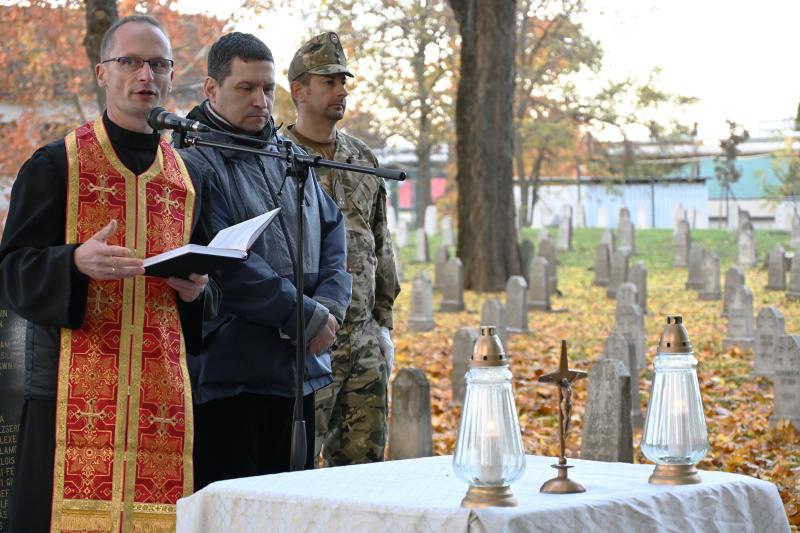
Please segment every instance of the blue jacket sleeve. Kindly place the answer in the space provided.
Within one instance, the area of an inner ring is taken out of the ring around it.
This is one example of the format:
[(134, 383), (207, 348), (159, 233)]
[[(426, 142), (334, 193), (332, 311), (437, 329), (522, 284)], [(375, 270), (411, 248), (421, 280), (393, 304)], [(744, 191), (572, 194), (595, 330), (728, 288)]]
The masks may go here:
[(313, 181), (319, 205), (321, 232), (321, 248), (319, 270), (319, 281), (314, 294), (314, 299), (326, 306), (331, 313), (335, 316), (340, 324), (343, 322), (347, 308), (350, 304), (352, 291), (352, 277), (346, 270), (347, 266), (346, 253), (346, 229), (343, 215), (337, 205), (324, 190), (314, 178)]
[[(291, 280), (279, 275), (262, 256), (251, 251), (247, 260), (219, 271), (218, 288), (221, 295), (221, 305), (234, 314), (254, 323), (280, 330), (291, 338), (297, 338), (295, 319), (296, 301), (296, 287)], [(212, 197), (211, 224), (214, 232), (232, 225), (236, 223), (231, 214), (232, 210), (225, 200), (226, 196), (215, 179), (220, 177), (216, 174), (204, 183), (208, 190), (208, 196)], [(305, 336), (307, 341), (313, 338), (322, 328), (327, 317), (328, 310), (326, 306), (305, 294), (303, 300), (305, 319)]]

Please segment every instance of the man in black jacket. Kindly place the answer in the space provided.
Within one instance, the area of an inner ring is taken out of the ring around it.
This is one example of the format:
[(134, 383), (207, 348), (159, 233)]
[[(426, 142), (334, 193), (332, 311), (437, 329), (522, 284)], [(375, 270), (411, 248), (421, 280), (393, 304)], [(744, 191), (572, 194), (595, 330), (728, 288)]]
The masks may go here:
[[(205, 325), (205, 349), (189, 361), (195, 407), (195, 473), (197, 490), (216, 480), (288, 471), (295, 387), (296, 294), (294, 268), (297, 259), (296, 182), (291, 178), (285, 179), (286, 161), (272, 157), (201, 147), (181, 151), (186, 160), (206, 164), (205, 183), (214, 199), (212, 228), (216, 231), (280, 206), (279, 219), (271, 224), (253, 246), (247, 261), (219, 272), (223, 297), (217, 317)], [(332, 382), (329, 351), (350, 301), (351, 277), (346, 271), (346, 247), (344, 219), (334, 202), (326, 195), (312, 175), (306, 182), (304, 208), (304, 299), (306, 351), (305, 364), (304, 409), (307, 426), (307, 467), (313, 467), (314, 433), (314, 391)], [(252, 35), (235, 32), (221, 37), (210, 49), (204, 91), (208, 99), (191, 111), (188, 117), (219, 130), (256, 137), (252, 146), (267, 150), (277, 149), (270, 142), (278, 141), (271, 117), (275, 86), (275, 70), (272, 54), (265, 44)], [(215, 141), (228, 142), (223, 134), (210, 134)]]

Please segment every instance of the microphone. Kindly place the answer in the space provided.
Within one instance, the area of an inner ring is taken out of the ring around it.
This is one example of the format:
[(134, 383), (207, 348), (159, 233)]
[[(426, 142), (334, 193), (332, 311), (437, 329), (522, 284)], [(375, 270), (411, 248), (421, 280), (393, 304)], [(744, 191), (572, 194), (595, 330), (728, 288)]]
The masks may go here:
[(147, 122), (149, 126), (155, 130), (171, 129), (180, 132), (209, 132), (213, 130), (197, 121), (184, 118), (169, 112), (161, 107), (155, 107), (147, 114)]

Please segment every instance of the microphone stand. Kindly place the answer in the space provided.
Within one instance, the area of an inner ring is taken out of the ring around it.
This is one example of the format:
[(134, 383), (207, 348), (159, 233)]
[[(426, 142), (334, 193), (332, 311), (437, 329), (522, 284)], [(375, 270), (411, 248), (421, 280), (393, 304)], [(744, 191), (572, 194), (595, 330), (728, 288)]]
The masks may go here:
[[(235, 144), (229, 144), (203, 139), (197, 132), (185, 132), (180, 135), (181, 146), (190, 145), (199, 147), (203, 146), (254, 154), (285, 160), (288, 164), (285, 177), (293, 177), (297, 185), (296, 200), (297, 227), (296, 234), (297, 257), (295, 267), (296, 305), (296, 389), (293, 416), (290, 467), (292, 471), (304, 470), (307, 452), (306, 441), (306, 430), (303, 405), (304, 367), (306, 349), (304, 301), (304, 250), (303, 243), (304, 235), (303, 212), (306, 182), (309, 176), (309, 169), (318, 167), (344, 170), (373, 175), (387, 179), (401, 181), (406, 180), (406, 173), (395, 169), (367, 167), (323, 159), (321, 156), (310, 156), (293, 151), (291, 141), (283, 141), (278, 144), (283, 149), (276, 152)], [(253, 141), (264, 143), (260, 139), (213, 129), (213, 132), (225, 135), (235, 140)]]

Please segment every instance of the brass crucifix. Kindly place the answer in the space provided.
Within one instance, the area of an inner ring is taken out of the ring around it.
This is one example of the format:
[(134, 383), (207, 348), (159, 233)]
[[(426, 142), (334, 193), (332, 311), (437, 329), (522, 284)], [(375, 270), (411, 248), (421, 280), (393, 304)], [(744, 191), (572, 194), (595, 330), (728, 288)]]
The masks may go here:
[(585, 492), (583, 485), (576, 481), (569, 479), (566, 471), (572, 466), (567, 464), (566, 455), (566, 442), (572, 411), (572, 383), (587, 376), (586, 372), (568, 369), (567, 345), (566, 341), (562, 339), (559, 371), (541, 376), (538, 381), (545, 383), (552, 383), (558, 385), (559, 417), (560, 455), (558, 464), (551, 467), (558, 469), (558, 475), (544, 483), (539, 492), (562, 494)]

